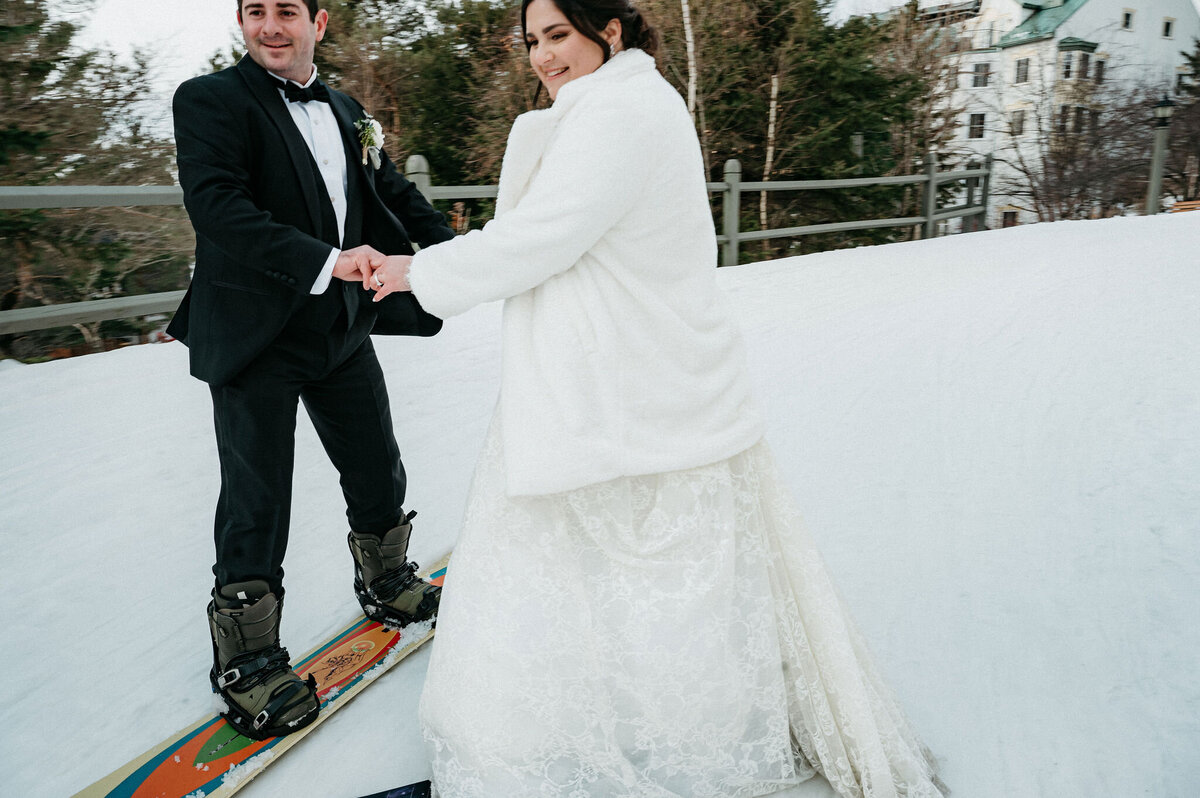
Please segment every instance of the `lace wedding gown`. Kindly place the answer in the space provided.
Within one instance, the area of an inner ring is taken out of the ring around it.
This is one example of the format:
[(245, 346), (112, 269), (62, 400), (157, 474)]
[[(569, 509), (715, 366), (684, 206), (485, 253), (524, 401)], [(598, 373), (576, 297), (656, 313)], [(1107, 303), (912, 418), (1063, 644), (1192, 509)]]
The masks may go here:
[(420, 715), (433, 767), (435, 794), (445, 798), (738, 798), (776, 793), (820, 771), (843, 798), (939, 798), (943, 795), (927, 756), (872, 666), (868, 653), (832, 585), (819, 553), (802, 527), (765, 442), (720, 463), (682, 471), (614, 480), (559, 494), (518, 498), (506, 497), (500, 436), (494, 422), (477, 467), (464, 526), (448, 572)]

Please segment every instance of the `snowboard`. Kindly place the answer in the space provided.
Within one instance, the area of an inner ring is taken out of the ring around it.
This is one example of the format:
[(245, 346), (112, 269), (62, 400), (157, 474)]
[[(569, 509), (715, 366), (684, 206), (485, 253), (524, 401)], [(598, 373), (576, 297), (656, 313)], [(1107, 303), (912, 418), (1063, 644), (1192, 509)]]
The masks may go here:
[(415, 784), (411, 784), (406, 786), (372, 794), (362, 798), (430, 798), (431, 792), (431, 786), (429, 781), (424, 781)]
[[(317, 727), (377, 678), (434, 637), (432, 620), (395, 630), (360, 616), (292, 666), (302, 679), (311, 674), (316, 678), (321, 707), (317, 720), (291, 735), (257, 741), (239, 734), (219, 715), (213, 715), (186, 728), (75, 795), (74, 798), (225, 798), (232, 795)], [(442, 584), (450, 555), (420, 575), (437, 586)]]

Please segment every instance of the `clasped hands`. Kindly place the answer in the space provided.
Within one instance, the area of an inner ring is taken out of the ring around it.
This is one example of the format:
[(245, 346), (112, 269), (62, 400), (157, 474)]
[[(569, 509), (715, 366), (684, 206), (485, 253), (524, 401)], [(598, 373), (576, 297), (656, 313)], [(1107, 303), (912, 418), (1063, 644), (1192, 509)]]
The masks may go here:
[(364, 290), (375, 291), (373, 301), (377, 302), (393, 292), (411, 291), (408, 280), (409, 266), (413, 257), (403, 255), (387, 256), (367, 244), (352, 249), (344, 250), (339, 254), (333, 270), (333, 276), (348, 282), (361, 282)]

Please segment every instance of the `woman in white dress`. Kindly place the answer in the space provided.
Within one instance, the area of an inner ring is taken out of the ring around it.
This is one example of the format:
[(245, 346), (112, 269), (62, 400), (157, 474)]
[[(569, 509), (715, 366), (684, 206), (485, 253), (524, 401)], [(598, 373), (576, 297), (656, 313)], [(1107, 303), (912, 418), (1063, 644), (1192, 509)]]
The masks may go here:
[(532, 67), (554, 104), (516, 119), (503, 162), (495, 219), (480, 230), (408, 257), (391, 257), (370, 279), (379, 296), (411, 289), (426, 310), (446, 318), (487, 301), (504, 299), (502, 393), (472, 484), (464, 525), (446, 580), (420, 716), (432, 758), (434, 792), (444, 798), (738, 797), (779, 793), (820, 771), (841, 797), (934, 798), (943, 795), (929, 759), (880, 680), (777, 473), (751, 396), (740, 336), (715, 282), (716, 244), (698, 142), (686, 106), (654, 66), (655, 32), (626, 0), (524, 0), (521, 17)]

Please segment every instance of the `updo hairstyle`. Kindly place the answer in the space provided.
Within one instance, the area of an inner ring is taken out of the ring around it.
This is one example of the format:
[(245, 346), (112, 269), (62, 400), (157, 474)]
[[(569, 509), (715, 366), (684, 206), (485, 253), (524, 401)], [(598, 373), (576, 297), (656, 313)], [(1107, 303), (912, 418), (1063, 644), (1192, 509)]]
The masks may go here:
[[(640, 49), (655, 57), (660, 41), (659, 32), (646, 21), (641, 12), (628, 0), (551, 0), (576, 30), (601, 47), (604, 61), (609, 59), (609, 44), (601, 37), (601, 32), (613, 18), (619, 20), (622, 27), (622, 49)], [(521, 8), (521, 27), (523, 36), (527, 33), (526, 10), (533, 0), (523, 0)]]

